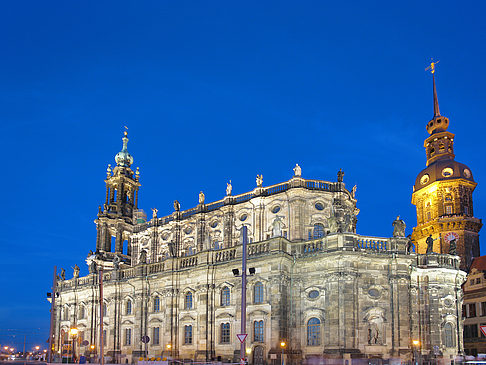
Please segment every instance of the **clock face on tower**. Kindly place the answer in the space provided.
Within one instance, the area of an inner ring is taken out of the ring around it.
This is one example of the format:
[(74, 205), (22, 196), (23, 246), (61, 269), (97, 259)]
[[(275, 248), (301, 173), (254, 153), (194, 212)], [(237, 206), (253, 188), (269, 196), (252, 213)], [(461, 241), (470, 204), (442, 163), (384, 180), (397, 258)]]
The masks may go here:
[(459, 238), (459, 235), (457, 233), (453, 232), (449, 232), (444, 235), (444, 240), (447, 242), (449, 242), (453, 240), (454, 239), (456, 239), (456, 242)]

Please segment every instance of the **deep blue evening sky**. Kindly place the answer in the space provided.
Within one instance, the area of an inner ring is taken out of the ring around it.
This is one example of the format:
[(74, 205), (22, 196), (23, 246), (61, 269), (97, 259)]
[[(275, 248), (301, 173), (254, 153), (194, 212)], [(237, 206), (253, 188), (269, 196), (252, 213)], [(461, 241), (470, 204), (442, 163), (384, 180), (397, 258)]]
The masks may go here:
[(265, 186), (288, 180), (297, 161), (302, 167), (304, 177), (335, 181), (338, 168), (344, 168), (347, 187), (358, 184), (358, 234), (391, 236), (393, 219), (399, 214), (407, 221), (407, 234), (416, 222), (415, 211), (410, 202), (414, 178), (425, 166), (424, 140), (427, 136), (425, 126), (433, 113), (431, 76), (424, 71), (431, 57), (440, 60), (436, 76), (441, 112), (450, 118), (450, 131), (456, 134), (455, 145), (456, 159), (470, 166), (478, 185), (474, 196), (475, 216), (486, 218), (486, 171), (484, 159), (486, 76), (485, 2), (424, 1), (398, 6), (393, 2), (330, 2), (316, 1), (276, 2), (179, 1), (12, 1), (3, 3), (0, 12), (1, 57), (0, 112), (1, 122), (0, 149), (3, 166), (1, 227), (3, 251), (0, 278), (3, 296), (0, 302), (0, 343), (20, 347), (26, 333), (27, 349), (48, 338), (49, 306), (44, 294), (50, 290), (53, 266), (65, 267), (69, 278), (76, 263), (86, 275), (85, 256), (95, 245), (96, 230), (93, 221), (105, 194), (104, 180), (106, 167), (120, 149), (123, 125), (129, 126), (129, 150), (141, 172), (140, 208), (148, 212), (156, 206), (161, 216), (172, 212), (172, 201), (178, 198), (184, 210), (196, 205), (199, 190), (205, 191), (207, 202), (223, 198), (227, 180), (232, 178), (234, 195), (254, 189), (256, 174), (263, 173)]

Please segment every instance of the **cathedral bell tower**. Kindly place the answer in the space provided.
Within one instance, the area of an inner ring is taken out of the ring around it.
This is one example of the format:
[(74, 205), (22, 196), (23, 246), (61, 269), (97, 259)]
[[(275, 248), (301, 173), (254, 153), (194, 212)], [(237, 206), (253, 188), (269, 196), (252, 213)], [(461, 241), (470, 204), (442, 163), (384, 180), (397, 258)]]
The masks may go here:
[(480, 255), (479, 242), (479, 231), (482, 225), (481, 220), (474, 217), (472, 194), (477, 184), (474, 180), (471, 170), (465, 165), (454, 160), (454, 134), (447, 131), (449, 124), (449, 119), (440, 114), (435, 81), (435, 62), (430, 67), (433, 79), (433, 94), (434, 116), (426, 125), (427, 132), (431, 135), (424, 142), (427, 160), (427, 167), (419, 173), (416, 179), (412, 195), (412, 204), (416, 205), (417, 217), (417, 225), (413, 231), (412, 238), (416, 245), (416, 252), (421, 253), (426, 253), (427, 249), (426, 239), (431, 235), (434, 241), (432, 251), (438, 253), (454, 253), (454, 239), (457, 249), (457, 253), (461, 258), (461, 269), (467, 269), (471, 263), (473, 258)]
[(95, 222), (97, 226), (97, 238), (96, 251), (104, 260), (111, 261), (116, 253), (124, 262), (129, 261), (130, 252), (129, 235), (133, 232), (133, 228), (136, 223), (135, 212), (137, 211), (139, 183), (139, 169), (134, 173), (130, 168), (133, 162), (133, 157), (128, 153), (127, 146), (129, 140), (125, 131), (122, 139), (123, 143), (122, 150), (115, 157), (116, 166), (112, 169), (109, 164), (106, 173), (106, 200), (104, 205), (99, 207), (99, 212)]

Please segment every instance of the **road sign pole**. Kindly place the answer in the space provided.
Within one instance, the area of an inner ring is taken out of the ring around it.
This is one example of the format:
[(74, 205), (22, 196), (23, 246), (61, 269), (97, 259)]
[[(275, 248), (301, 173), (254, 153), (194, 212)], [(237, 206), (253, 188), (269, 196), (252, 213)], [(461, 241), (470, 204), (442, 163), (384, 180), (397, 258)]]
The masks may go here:
[[(247, 230), (247, 226), (242, 226), (242, 236), (243, 240), (242, 245), (242, 283), (241, 306), (241, 334), (246, 334), (246, 281), (247, 265), (246, 261), (247, 257), (247, 243), (248, 237)], [(241, 364), (244, 365), (244, 359), (246, 355), (245, 341), (241, 341), (240, 354)]]

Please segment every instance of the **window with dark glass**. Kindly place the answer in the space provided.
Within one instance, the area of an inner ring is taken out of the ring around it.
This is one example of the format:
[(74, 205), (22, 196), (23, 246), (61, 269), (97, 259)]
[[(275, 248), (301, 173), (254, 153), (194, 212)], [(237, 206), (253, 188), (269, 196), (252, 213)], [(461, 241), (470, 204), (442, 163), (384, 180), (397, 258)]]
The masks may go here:
[(467, 306), (469, 306), (469, 316), (467, 317), (476, 317), (476, 305), (475, 303), (471, 303)]
[(158, 296), (154, 298), (154, 312), (159, 312), (160, 310), (160, 299)]
[(125, 344), (126, 346), (131, 345), (131, 328), (126, 328), (125, 331)]
[(263, 320), (259, 320), (261, 321), (254, 321), (254, 342), (264, 342), (264, 324)]
[(159, 336), (160, 332), (160, 328), (158, 327), (154, 327), (152, 331), (152, 344), (155, 345), (159, 345), (160, 341), (160, 337)]
[(320, 320), (317, 318), (310, 318), (307, 324), (307, 345), (310, 346), (318, 346), (320, 343)]
[(126, 315), (131, 315), (132, 313), (132, 304), (131, 300), (127, 300), (126, 305)]
[(221, 343), (229, 343), (230, 341), (230, 324), (228, 323), (222, 323), (221, 326)]
[(254, 287), (254, 304), (259, 304), (263, 303), (263, 290), (264, 288), (262, 283), (261, 282), (257, 282)]
[(192, 339), (193, 341), (192, 334), (192, 325), (188, 325), (184, 326), (184, 344), (192, 344)]
[(193, 305), (193, 297), (192, 292), (188, 292), (185, 296), (184, 303), (184, 308), (187, 309), (192, 309)]
[(481, 302), (481, 316), (486, 316), (486, 302)]
[(314, 224), (313, 235), (313, 239), (318, 239), (324, 237), (324, 228), (323, 224), (319, 223), (315, 223), (317, 224)]
[(449, 322), (444, 325), (444, 343), (445, 347), (453, 347), (454, 345), (453, 327), (451, 323), (450, 324)]
[(224, 287), (221, 292), (221, 306), (229, 306), (230, 304), (230, 290), (228, 287)]

